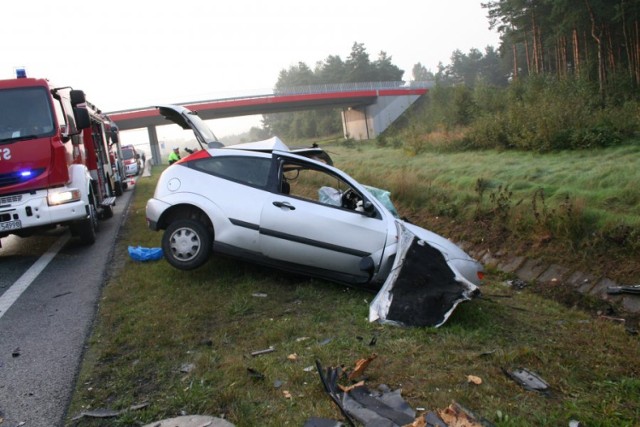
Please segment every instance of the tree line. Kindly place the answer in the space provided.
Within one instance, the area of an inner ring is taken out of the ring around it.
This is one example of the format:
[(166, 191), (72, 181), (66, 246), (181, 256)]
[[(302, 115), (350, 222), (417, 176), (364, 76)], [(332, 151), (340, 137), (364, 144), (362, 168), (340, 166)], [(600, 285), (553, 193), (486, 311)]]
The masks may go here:
[(490, 26), (501, 34), (503, 61), (511, 63), (511, 77), (516, 79), (523, 75), (538, 75), (551, 73), (563, 78), (574, 76), (597, 80), (601, 98), (606, 98), (607, 90), (616, 79), (623, 78), (637, 88), (640, 83), (640, 0), (499, 0), (485, 3), (481, 6), (487, 9)]
[[(427, 139), (423, 134), (443, 130), (447, 133), (463, 126), (466, 130), (458, 140), (471, 148), (515, 148), (545, 151), (555, 149), (573, 149), (616, 144), (640, 131), (638, 88), (640, 84), (640, 0), (498, 0), (483, 3), (490, 27), (501, 33), (500, 47), (486, 46), (484, 50), (472, 49), (466, 53), (459, 50), (453, 52), (447, 65), (440, 63), (434, 71), (417, 62), (405, 80), (434, 81), (435, 86), (412, 114), (411, 145), (418, 148), (422, 146), (415, 138)], [(308, 85), (359, 82), (401, 81), (405, 74), (385, 51), (380, 52), (375, 60), (371, 60), (363, 43), (354, 42), (349, 57), (345, 60), (334, 54), (316, 63), (313, 69), (303, 62), (280, 72), (275, 90)], [(262, 129), (253, 129), (251, 138), (279, 135), (289, 140), (317, 138), (343, 132), (338, 109), (264, 115)], [(400, 138), (408, 138), (406, 131)]]

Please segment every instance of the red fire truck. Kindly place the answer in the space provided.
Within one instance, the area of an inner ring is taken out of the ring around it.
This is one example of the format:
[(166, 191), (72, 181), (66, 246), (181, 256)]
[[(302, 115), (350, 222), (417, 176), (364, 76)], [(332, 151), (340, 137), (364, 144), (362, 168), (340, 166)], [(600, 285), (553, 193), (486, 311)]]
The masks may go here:
[(60, 225), (69, 226), (71, 233), (87, 245), (95, 242), (99, 219), (106, 219), (113, 215), (112, 207), (115, 203), (115, 195), (122, 192), (122, 187), (116, 188), (111, 152), (119, 152), (117, 129), (106, 115), (85, 99), (84, 92), (67, 87), (55, 87), (44, 79), (27, 78), (23, 70), (18, 70), (16, 79), (0, 80), (0, 238), (10, 235), (27, 236)]

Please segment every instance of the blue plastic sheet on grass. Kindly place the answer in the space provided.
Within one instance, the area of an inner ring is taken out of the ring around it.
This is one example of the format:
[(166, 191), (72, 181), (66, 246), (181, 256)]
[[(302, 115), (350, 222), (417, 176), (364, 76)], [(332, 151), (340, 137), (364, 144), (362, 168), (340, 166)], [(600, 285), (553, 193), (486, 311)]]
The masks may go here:
[(138, 261), (156, 261), (161, 259), (163, 255), (162, 248), (146, 248), (138, 246), (137, 247), (129, 246), (128, 249), (129, 254), (132, 259)]

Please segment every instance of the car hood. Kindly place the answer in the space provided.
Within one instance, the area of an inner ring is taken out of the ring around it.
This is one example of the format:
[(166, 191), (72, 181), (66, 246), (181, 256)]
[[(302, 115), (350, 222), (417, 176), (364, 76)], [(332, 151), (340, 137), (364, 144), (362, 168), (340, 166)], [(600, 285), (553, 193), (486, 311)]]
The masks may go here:
[[(398, 249), (391, 272), (378, 293), (370, 305), (369, 320), (408, 326), (440, 326), (445, 323), (459, 303), (470, 299), (479, 293), (477, 286), (467, 280), (447, 258), (451, 256), (457, 246), (449, 242), (452, 247), (445, 245), (448, 252), (439, 247), (449, 241), (442, 237), (415, 226), (397, 220), (399, 235)], [(457, 249), (463, 254), (468, 257), (462, 250)], [(420, 235), (413, 232), (418, 231)]]

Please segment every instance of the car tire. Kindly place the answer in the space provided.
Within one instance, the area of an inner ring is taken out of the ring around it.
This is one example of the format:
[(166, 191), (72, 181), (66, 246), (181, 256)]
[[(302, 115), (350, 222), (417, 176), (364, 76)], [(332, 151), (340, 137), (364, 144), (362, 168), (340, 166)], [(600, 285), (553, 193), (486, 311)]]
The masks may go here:
[(191, 219), (180, 219), (171, 223), (164, 232), (162, 239), (162, 244), (163, 254), (166, 260), (174, 267), (181, 270), (191, 270), (200, 267), (208, 260), (212, 250), (212, 236), (209, 230), (201, 222)]

